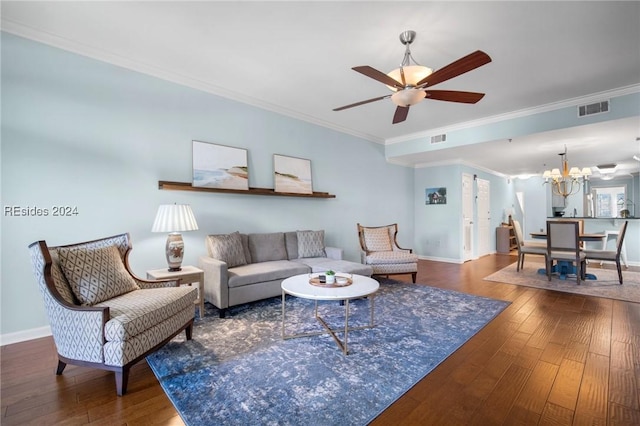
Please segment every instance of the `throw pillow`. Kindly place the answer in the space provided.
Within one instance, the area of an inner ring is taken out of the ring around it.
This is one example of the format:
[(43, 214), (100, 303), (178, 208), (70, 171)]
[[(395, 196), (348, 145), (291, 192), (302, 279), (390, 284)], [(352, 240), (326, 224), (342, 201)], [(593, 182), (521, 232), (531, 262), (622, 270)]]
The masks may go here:
[(207, 239), (207, 245), (209, 256), (219, 260), (225, 262), (229, 268), (240, 266), (247, 264), (240, 234), (237, 231), (231, 234), (213, 235), (209, 235)]
[(132, 291), (140, 289), (133, 278), (128, 272), (125, 267), (117, 247), (113, 246), (108, 246), (97, 248), (61, 248), (57, 250), (62, 270), (73, 292), (82, 305), (92, 305)]
[(369, 228), (364, 230), (364, 235), (365, 245), (368, 251), (390, 251), (392, 250), (389, 232), (387, 227), (383, 227), (379, 228)]
[(298, 257), (301, 258), (322, 257), (326, 257), (324, 238), (324, 230), (318, 231), (297, 231), (298, 247)]

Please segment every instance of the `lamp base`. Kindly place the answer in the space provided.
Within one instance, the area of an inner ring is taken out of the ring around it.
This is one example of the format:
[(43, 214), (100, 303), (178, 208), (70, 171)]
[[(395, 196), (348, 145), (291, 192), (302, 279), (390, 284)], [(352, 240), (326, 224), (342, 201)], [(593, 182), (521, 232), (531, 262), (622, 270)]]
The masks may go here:
[(169, 271), (181, 271), (181, 265), (184, 255), (184, 243), (181, 234), (176, 232), (177, 233), (169, 233), (166, 244), (165, 251)]

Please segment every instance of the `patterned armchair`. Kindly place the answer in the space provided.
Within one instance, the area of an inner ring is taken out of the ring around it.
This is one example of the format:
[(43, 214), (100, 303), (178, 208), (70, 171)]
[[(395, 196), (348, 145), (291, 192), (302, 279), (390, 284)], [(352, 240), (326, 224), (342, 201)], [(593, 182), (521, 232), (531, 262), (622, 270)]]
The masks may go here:
[(130, 367), (165, 344), (183, 330), (190, 341), (195, 314), (194, 303), (197, 296), (196, 288), (179, 286), (179, 280), (151, 281), (138, 278), (131, 272), (128, 262), (128, 256), (132, 248), (128, 233), (93, 241), (58, 247), (48, 247), (45, 241), (34, 242), (29, 247), (34, 272), (43, 298), (59, 359), (56, 374), (60, 375), (68, 363), (107, 370), (115, 372), (117, 395), (126, 393)]
[(412, 253), (412, 249), (405, 249), (398, 246), (396, 239), (397, 231), (397, 224), (375, 227), (365, 227), (358, 223), (357, 225), (360, 245), (361, 247), (361, 263), (371, 266), (373, 270), (373, 275), (381, 275), (385, 276), (401, 274), (411, 274), (413, 283), (416, 282), (418, 256)]

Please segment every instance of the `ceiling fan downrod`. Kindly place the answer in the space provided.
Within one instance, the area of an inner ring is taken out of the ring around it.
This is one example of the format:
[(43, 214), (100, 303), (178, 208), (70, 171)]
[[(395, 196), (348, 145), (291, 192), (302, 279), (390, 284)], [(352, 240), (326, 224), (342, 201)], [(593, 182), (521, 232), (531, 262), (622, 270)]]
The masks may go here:
[(402, 44), (405, 45), (405, 51), (403, 59), (400, 65), (402, 67), (410, 66), (412, 62), (416, 65), (421, 66), (413, 57), (410, 50), (410, 44), (414, 41), (416, 36), (416, 32), (412, 30), (408, 30), (403, 32), (398, 36)]

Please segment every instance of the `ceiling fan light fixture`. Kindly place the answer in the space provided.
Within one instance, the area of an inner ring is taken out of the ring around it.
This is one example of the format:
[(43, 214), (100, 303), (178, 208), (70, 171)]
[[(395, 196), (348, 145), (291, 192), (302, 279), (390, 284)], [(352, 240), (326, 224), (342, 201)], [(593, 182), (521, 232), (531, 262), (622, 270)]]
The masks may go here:
[(484, 97), (484, 93), (447, 90), (431, 90), (432, 86), (446, 81), (491, 62), (491, 58), (484, 51), (478, 50), (459, 59), (435, 71), (416, 62), (411, 53), (410, 48), (411, 43), (415, 40), (416, 32), (411, 30), (401, 32), (399, 39), (405, 47), (405, 53), (400, 66), (387, 74), (367, 65), (352, 67), (353, 70), (385, 85), (394, 93), (390, 95), (380, 96), (335, 108), (332, 111), (340, 111), (351, 108), (390, 98), (397, 107), (391, 124), (397, 124), (406, 120), (410, 106), (417, 104), (427, 97), (433, 100), (471, 104), (475, 104)]
[[(433, 73), (433, 69), (424, 66), (418, 65), (410, 65), (401, 67), (404, 74), (404, 85), (413, 87), (417, 86), (417, 83), (426, 77)], [(401, 83), (403, 82), (401, 72), (401, 68), (396, 68), (387, 74), (388, 76)], [(386, 87), (393, 91), (397, 91), (400, 89), (390, 86)]]
[(422, 101), (425, 97), (425, 91), (420, 89), (410, 88), (401, 90), (393, 94), (391, 98), (394, 104), (401, 107), (406, 107), (414, 105)]

